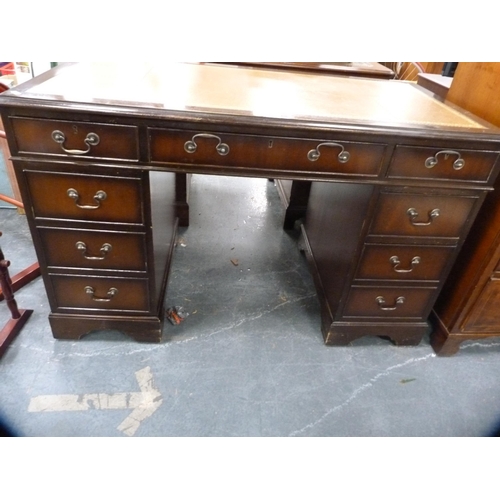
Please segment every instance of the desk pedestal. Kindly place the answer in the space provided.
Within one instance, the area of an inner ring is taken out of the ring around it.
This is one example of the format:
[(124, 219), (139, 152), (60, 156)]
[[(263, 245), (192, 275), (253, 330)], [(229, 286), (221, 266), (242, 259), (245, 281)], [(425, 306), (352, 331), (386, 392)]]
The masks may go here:
[[(441, 277), (446, 274), (458, 248), (440, 236), (455, 215), (456, 231), (463, 231), (465, 222), (478, 205), (479, 197), (467, 195), (457, 198), (453, 191), (441, 190), (429, 200), (423, 189), (382, 188), (364, 184), (313, 182), (305, 223), (302, 227), (301, 249), (305, 251), (314, 279), (322, 309), (322, 332), (326, 345), (345, 345), (362, 336), (375, 335), (390, 338), (396, 345), (417, 345), (429, 330), (427, 319), (440, 288)], [(436, 203), (443, 207), (448, 207), (450, 218), (441, 225), (413, 225), (407, 209), (410, 205), (432, 207)]]

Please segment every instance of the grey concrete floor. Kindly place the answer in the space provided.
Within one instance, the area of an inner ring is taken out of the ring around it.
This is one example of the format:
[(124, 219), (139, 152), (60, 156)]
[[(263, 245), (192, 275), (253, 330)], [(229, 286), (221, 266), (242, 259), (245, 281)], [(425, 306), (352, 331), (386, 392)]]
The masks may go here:
[[(280, 229), (284, 213), (275, 186), (265, 179), (194, 176), (191, 197), (191, 226), (180, 230), (165, 306), (182, 305), (190, 315), (177, 327), (166, 321), (161, 344), (140, 344), (118, 332), (95, 332), (78, 341), (54, 340), (47, 319), (49, 307), (40, 277), (15, 294), (19, 306), (35, 312), (0, 361), (0, 416), (20, 436), (487, 436), (493, 433), (500, 419), (500, 340), (464, 343), (458, 355), (448, 358), (436, 357), (426, 337), (417, 347), (397, 347), (382, 338), (367, 336), (346, 347), (324, 346), (320, 331), (319, 305), (304, 256), (297, 250), (297, 234)], [(1, 209), (0, 214), (0, 244), (11, 265), (12, 276), (36, 260), (25, 218), (15, 210)], [(0, 302), (0, 323), (5, 323), (9, 316), (5, 304)]]

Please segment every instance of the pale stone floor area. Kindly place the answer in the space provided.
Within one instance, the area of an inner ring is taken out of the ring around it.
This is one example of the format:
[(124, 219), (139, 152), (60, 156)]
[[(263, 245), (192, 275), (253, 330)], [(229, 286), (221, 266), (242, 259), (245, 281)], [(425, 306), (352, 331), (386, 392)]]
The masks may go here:
[[(49, 308), (41, 277), (15, 293), (19, 307), (35, 311), (0, 361), (0, 415), (14, 435), (32, 437), (115, 436), (128, 438), (154, 436), (288, 436), (292, 437), (391, 436), (488, 436), (494, 434), (500, 419), (500, 339), (465, 343), (456, 357), (436, 357), (426, 337), (417, 347), (397, 347), (382, 338), (367, 336), (346, 347), (324, 346), (320, 330), (319, 305), (305, 259), (297, 248), (297, 234), (281, 230), (284, 211), (273, 183), (265, 179), (194, 176), (191, 197), (191, 226), (179, 232), (165, 306), (182, 306), (189, 315), (178, 327), (165, 322), (161, 344), (141, 344), (118, 332), (95, 332), (78, 341), (54, 340), (47, 319)], [(0, 209), (1, 244), (13, 275), (36, 261), (25, 217), (10, 209)], [(5, 323), (9, 316), (4, 302), (0, 303), (0, 322)]]

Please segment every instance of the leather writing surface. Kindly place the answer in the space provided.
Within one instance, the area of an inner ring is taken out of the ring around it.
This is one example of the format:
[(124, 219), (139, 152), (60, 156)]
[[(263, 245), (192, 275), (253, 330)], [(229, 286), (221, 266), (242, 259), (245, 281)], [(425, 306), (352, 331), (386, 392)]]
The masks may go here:
[(420, 127), (485, 128), (469, 117), (434, 99), (409, 82), (313, 75), (307, 74), (197, 64), (167, 63), (159, 65), (135, 63), (132, 74), (127, 64), (84, 63), (67, 68), (53, 78), (29, 88), (23, 95), (27, 97), (42, 97), (46, 99), (113, 104), (128, 104), (141, 107), (182, 111), (200, 111), (281, 119), (303, 119), (334, 122), (338, 121), (388, 124), (401, 127)]

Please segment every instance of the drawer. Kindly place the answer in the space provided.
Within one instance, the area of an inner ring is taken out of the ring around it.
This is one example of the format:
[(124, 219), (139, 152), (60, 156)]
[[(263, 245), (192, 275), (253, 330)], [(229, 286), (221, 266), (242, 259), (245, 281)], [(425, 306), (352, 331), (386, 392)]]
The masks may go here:
[(28, 170), (24, 170), (33, 208), (35, 218), (50, 218), (125, 223), (143, 223), (141, 179), (115, 176), (95, 176), (80, 174), (73, 174)]
[(90, 276), (62, 275), (49, 274), (52, 286), (56, 308), (60, 310), (63, 309), (132, 311), (149, 312), (149, 306), (148, 279), (122, 278)]
[(357, 272), (356, 279), (400, 280), (400, 281), (421, 280), (439, 281), (440, 277), (450, 261), (456, 247), (420, 246), (386, 245), (372, 245), (368, 244), (364, 247)]
[(392, 193), (385, 192), (381, 194), (377, 205), (373, 222), (370, 230), (370, 234), (379, 235), (428, 236), (459, 238), (479, 196), (425, 196), (420, 194)]
[(492, 152), (472, 150), (417, 147), (398, 146), (394, 153), (388, 173), (388, 177), (399, 178), (410, 178), (443, 179), (458, 181), (471, 181), (488, 182), (498, 156), (498, 152)]
[(353, 286), (350, 291), (349, 296), (344, 308), (343, 317), (403, 318), (413, 318), (426, 319), (432, 306), (434, 296), (436, 289), (432, 288), (379, 287), (361, 287)]
[(194, 131), (185, 131), (162, 129), (149, 129), (150, 153), (152, 162), (230, 166), (255, 169), (263, 168), (279, 170), (333, 172), (346, 175), (377, 176), (380, 170), (386, 146), (379, 144), (326, 140), (318, 140), (257, 136), (222, 133), (207, 134)]
[(131, 160), (137, 161), (139, 157), (138, 127), (133, 126), (80, 122), (26, 118), (15, 117), (10, 119), (15, 134), (17, 146), (19, 153), (30, 153), (52, 155), (61, 155), (76, 158), (80, 157)]
[(132, 233), (105, 231), (94, 231), (62, 228), (40, 227), (38, 229), (47, 266), (52, 267), (64, 267), (121, 270), (146, 271), (146, 245), (144, 233)]

